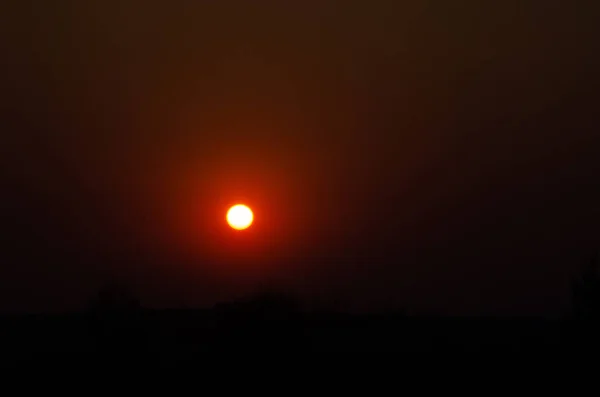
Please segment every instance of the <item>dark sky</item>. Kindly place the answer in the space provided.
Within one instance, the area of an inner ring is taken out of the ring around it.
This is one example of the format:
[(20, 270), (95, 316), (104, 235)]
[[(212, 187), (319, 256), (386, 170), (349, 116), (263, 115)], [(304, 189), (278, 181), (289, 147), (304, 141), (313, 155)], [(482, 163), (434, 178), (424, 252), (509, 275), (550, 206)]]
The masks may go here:
[[(270, 282), (313, 300), (362, 308), (396, 304), (411, 309), (455, 313), (545, 313), (564, 308), (571, 276), (599, 249), (600, 93), (600, 12), (594, 1), (416, 1), (157, 1), (9, 1), (0, 5), (0, 212), (3, 233), (0, 242), (0, 310), (60, 310), (78, 307), (109, 278), (126, 280), (146, 304), (158, 306), (199, 305), (233, 297)], [(246, 233), (231, 233), (223, 223), (227, 205), (243, 200), (255, 210), (256, 222)]]

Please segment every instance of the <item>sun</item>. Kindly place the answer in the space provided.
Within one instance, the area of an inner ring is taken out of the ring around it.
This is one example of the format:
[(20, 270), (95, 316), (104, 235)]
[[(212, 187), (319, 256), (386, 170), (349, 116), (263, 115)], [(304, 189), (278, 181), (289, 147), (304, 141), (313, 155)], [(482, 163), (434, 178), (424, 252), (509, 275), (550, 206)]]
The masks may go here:
[(228, 211), (226, 217), (228, 223), (231, 228), (238, 230), (243, 230), (247, 228), (252, 224), (253, 220), (253, 214), (251, 210), (248, 206), (242, 204), (238, 204), (231, 207)]

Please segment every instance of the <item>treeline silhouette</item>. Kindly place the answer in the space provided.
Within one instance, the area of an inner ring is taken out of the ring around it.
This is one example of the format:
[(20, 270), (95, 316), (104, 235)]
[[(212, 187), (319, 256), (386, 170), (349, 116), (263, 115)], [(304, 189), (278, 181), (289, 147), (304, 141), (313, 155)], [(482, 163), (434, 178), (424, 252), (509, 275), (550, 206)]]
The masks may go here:
[(320, 350), (436, 352), (491, 351), (549, 351), (577, 349), (588, 352), (599, 347), (598, 337), (600, 313), (600, 276), (598, 261), (593, 261), (573, 284), (572, 310), (560, 319), (515, 317), (511, 318), (456, 318), (410, 315), (401, 313), (353, 314), (321, 310), (305, 310), (295, 299), (279, 291), (265, 291), (247, 298), (219, 304), (209, 309), (181, 309), (159, 310), (144, 308), (126, 286), (113, 283), (100, 290), (81, 313), (58, 315), (14, 315), (1, 317), (0, 336), (3, 364), (21, 360), (41, 352), (81, 352), (110, 355), (134, 359), (150, 357), (163, 363), (174, 363), (203, 351), (259, 351), (276, 350), (316, 351)]

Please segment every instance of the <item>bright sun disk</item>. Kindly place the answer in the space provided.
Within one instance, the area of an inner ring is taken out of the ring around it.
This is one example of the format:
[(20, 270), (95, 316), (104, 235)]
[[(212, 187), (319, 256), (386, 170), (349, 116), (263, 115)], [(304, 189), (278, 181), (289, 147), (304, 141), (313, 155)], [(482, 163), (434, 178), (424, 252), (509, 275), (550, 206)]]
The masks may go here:
[(228, 211), (226, 217), (228, 223), (231, 228), (238, 230), (242, 230), (248, 228), (252, 224), (253, 220), (253, 214), (250, 208), (242, 204), (238, 204), (231, 207)]

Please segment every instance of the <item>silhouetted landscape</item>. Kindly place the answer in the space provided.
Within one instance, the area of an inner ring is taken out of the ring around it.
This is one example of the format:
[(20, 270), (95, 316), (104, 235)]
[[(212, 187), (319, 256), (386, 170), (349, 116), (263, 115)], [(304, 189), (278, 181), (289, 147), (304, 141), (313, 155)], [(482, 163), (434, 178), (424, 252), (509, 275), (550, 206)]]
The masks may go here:
[(0, 337), (3, 365), (12, 366), (29, 363), (47, 353), (87, 353), (89, 358), (115, 355), (121, 360), (141, 360), (147, 365), (179, 365), (198, 358), (201, 352), (224, 351), (241, 353), (246, 351), (267, 352), (351, 351), (389, 351), (419, 353), (551, 353), (570, 352), (591, 353), (600, 347), (598, 336), (600, 313), (600, 274), (595, 264), (588, 267), (573, 284), (573, 307), (562, 316), (552, 318), (525, 316), (480, 316), (466, 317), (407, 314), (401, 311), (363, 314), (303, 309), (300, 303), (283, 293), (266, 291), (244, 299), (221, 303), (206, 309), (148, 309), (128, 293), (126, 286), (114, 284), (102, 289), (83, 312), (57, 315), (2, 315)]

